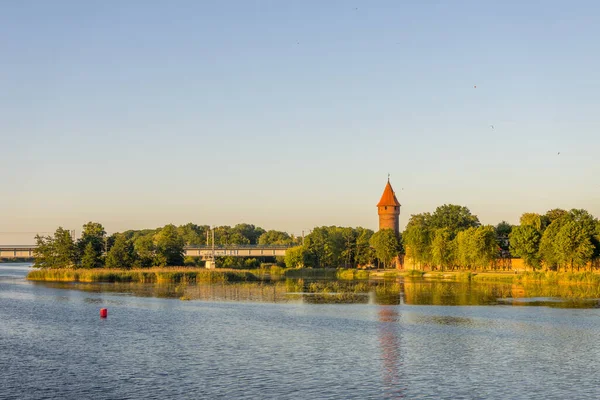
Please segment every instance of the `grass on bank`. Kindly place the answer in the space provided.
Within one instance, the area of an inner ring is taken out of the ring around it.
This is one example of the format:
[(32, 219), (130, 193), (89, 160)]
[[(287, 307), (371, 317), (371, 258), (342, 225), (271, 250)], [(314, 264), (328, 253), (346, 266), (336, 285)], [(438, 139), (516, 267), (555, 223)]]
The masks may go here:
[(454, 271), (444, 272), (436, 271), (424, 273), (423, 277), (429, 279), (439, 279), (459, 281), (471, 281), (497, 283), (508, 283), (523, 284), (527, 283), (546, 284), (575, 284), (600, 285), (600, 273), (592, 272), (561, 272), (549, 271), (521, 272), (517, 273), (513, 272), (484, 272)]
[(193, 268), (175, 267), (173, 268), (157, 268), (128, 270), (108, 269), (42, 269), (31, 271), (27, 276), (27, 280), (38, 281), (84, 282), (123, 282), (146, 283), (210, 283), (233, 282), (260, 281), (261, 277), (257, 274), (248, 271), (232, 270), (210, 270)]
[(125, 270), (115, 269), (39, 269), (31, 271), (27, 276), (27, 280), (38, 281), (84, 282), (123, 282), (146, 283), (208, 283), (265, 281), (275, 279), (297, 279), (359, 281), (374, 279), (394, 280), (400, 277), (434, 280), (450, 280), (464, 282), (470, 281), (496, 283), (557, 285), (561, 284), (594, 285), (600, 286), (600, 273), (592, 272), (564, 272), (542, 271), (513, 273), (515, 272), (471, 272), (467, 271), (425, 272), (418, 270), (372, 270), (350, 269), (316, 269), (311, 268), (285, 269), (274, 265), (251, 270), (223, 269), (210, 270), (191, 267), (173, 267)]

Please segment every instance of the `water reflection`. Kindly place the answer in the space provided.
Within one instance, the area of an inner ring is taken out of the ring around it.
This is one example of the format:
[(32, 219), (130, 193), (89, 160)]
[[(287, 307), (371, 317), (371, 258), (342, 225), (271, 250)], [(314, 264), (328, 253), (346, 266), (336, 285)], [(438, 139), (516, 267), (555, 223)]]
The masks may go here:
[(385, 306), (380, 308), (378, 312), (379, 322), (379, 339), (382, 355), (383, 386), (385, 395), (385, 398), (394, 399), (405, 398), (404, 394), (406, 387), (404, 386), (402, 370), (403, 368), (403, 363), (400, 338), (398, 333), (400, 316), (395, 307)]
[(600, 300), (596, 299), (563, 299), (543, 297), (536, 297), (532, 298), (515, 298), (499, 299), (499, 303), (514, 306), (541, 306), (557, 308), (600, 308)]
[(582, 285), (559, 286), (529, 285), (519, 285), (500, 283), (457, 282), (402, 279), (387, 281), (355, 281), (288, 279), (284, 281), (201, 284), (84, 283), (38, 282), (33, 284), (62, 289), (74, 289), (96, 293), (115, 293), (145, 297), (168, 298), (186, 300), (219, 301), (240, 301), (282, 303), (299, 302), (309, 304), (329, 304), (428, 305), (463, 306), (468, 305), (489, 305), (538, 306), (569, 308), (599, 308), (600, 288)]

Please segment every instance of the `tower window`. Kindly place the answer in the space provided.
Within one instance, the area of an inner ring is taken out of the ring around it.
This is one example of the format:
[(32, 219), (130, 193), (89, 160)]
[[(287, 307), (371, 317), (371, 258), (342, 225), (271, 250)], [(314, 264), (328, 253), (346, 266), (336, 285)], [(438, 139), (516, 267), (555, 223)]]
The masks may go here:
[(387, 206), (385, 206), (384, 209), (387, 210)]

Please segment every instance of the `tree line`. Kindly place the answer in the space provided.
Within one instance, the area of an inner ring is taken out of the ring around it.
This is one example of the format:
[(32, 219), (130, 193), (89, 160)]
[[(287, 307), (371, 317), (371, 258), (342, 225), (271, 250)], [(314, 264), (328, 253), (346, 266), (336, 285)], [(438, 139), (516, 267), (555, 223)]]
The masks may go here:
[(570, 210), (552, 209), (545, 214), (525, 213), (521, 216), (519, 225), (513, 226), (504, 221), (496, 226), (481, 225), (477, 216), (471, 214), (467, 207), (454, 205), (444, 205), (437, 208), (435, 212), (412, 215), (403, 234), (403, 242), (407, 256), (420, 268), (428, 267), (432, 269), (495, 269), (507, 265), (501, 261), (515, 257), (521, 257), (525, 265), (533, 270), (542, 269), (558, 271), (596, 265), (600, 262), (600, 221), (585, 210), (577, 209)]
[[(59, 227), (52, 236), (36, 236), (37, 247), (34, 251), (34, 268), (120, 268), (124, 269), (163, 266), (201, 265), (199, 259), (191, 257), (184, 257), (184, 246), (189, 245), (207, 245), (207, 233), (211, 228), (207, 225), (198, 225), (190, 223), (180, 226), (170, 224), (157, 229), (133, 230), (107, 235), (103, 225), (97, 222), (89, 222), (83, 226), (81, 237), (75, 240), (69, 231)], [(270, 230), (268, 231), (250, 224), (239, 224), (233, 227), (224, 226), (214, 227), (214, 238), (216, 246), (229, 245), (292, 245), (301, 243), (301, 239), (282, 231)], [(260, 265), (260, 259), (226, 257), (218, 260), (221, 267), (247, 267), (252, 268)], [(208, 242), (212, 244), (212, 232)]]
[[(572, 270), (600, 264), (600, 221), (585, 210), (569, 210), (553, 209), (544, 214), (523, 213), (519, 225), (514, 226), (504, 221), (495, 226), (481, 224), (477, 216), (464, 206), (447, 204), (437, 207), (433, 213), (412, 214), (403, 233), (397, 236), (393, 230), (385, 229), (377, 232), (361, 227), (324, 226), (315, 228), (304, 238), (294, 236), (282, 231), (268, 230), (249, 224), (214, 227), (215, 245), (290, 245), (285, 257), (277, 258), (276, 262), (287, 267), (350, 268), (369, 266), (394, 267), (398, 256), (403, 256), (418, 268), (443, 270), (508, 268), (511, 257), (520, 257), (529, 269)], [(144, 268), (158, 266), (202, 265), (198, 258), (184, 257), (184, 245), (206, 245), (209, 226), (190, 223), (182, 226), (168, 225), (158, 229), (130, 230), (108, 236), (100, 223), (90, 222), (83, 226), (81, 237), (76, 241), (68, 231), (58, 227), (53, 236), (36, 236), (35, 267), (46, 268)], [(255, 268), (268, 259), (221, 257), (217, 259), (219, 267), (242, 268)]]
[(600, 260), (600, 222), (586, 210), (580, 209), (574, 209), (567, 211), (560, 209), (553, 209), (542, 215), (535, 213), (525, 213), (521, 217), (519, 226), (514, 227), (510, 235), (511, 252), (515, 255), (521, 257), (526, 265), (534, 269), (546, 268), (552, 270), (571, 270), (584, 268), (589, 264), (591, 269), (594, 264), (598, 264)]
[(389, 228), (377, 232), (361, 227), (356, 228), (332, 226), (315, 227), (304, 240), (304, 244), (290, 249), (286, 252), (285, 263), (286, 267), (295, 267), (300, 266), (316, 268), (335, 268), (339, 267), (350, 268), (355, 268), (359, 266), (368, 266), (377, 264), (382, 267), (390, 267), (393, 261), (402, 251), (401, 237)]

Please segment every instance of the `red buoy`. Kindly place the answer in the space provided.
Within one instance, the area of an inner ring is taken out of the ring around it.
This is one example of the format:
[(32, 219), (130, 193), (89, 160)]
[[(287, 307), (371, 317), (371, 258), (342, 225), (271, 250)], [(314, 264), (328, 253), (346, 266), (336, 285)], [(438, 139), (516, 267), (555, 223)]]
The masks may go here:
[(102, 308), (101, 310), (100, 308), (100, 317), (103, 318), (107, 318), (108, 310), (106, 308)]

